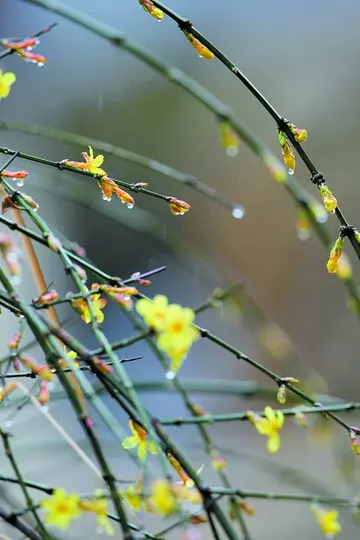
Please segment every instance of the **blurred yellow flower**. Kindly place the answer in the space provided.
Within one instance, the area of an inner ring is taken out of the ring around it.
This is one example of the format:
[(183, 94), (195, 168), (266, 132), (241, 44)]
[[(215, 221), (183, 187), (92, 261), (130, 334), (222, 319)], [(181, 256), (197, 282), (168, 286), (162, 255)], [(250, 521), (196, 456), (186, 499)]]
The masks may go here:
[(154, 441), (147, 441), (147, 432), (138, 424), (134, 421), (130, 419), (129, 424), (130, 430), (132, 431), (133, 435), (125, 438), (122, 442), (123, 448), (127, 449), (132, 449), (138, 447), (138, 457), (140, 461), (144, 461), (146, 459), (148, 451), (153, 455), (158, 454), (158, 450), (156, 445)]
[(168, 307), (168, 300), (166, 296), (162, 295), (157, 295), (152, 299), (141, 299), (137, 302), (136, 306), (136, 310), (141, 316), (144, 320), (147, 325), (156, 331), (160, 331), (164, 329), (165, 324), (165, 320)]
[(79, 504), (81, 509), (84, 511), (93, 512), (97, 517), (96, 522), (98, 526), (104, 529), (106, 533), (110, 536), (114, 536), (114, 530), (109, 520), (108, 513), (108, 501), (104, 498), (96, 498), (98, 499), (81, 500)]
[(140, 512), (143, 505), (142, 494), (142, 489), (141, 482), (137, 482), (136, 484), (132, 484), (128, 486), (126, 490), (121, 490), (120, 494), (135, 512)]
[(260, 435), (264, 435), (268, 437), (267, 446), (269, 453), (276, 453), (279, 449), (281, 444), (281, 440), (278, 432), (282, 427), (284, 423), (284, 414), (280, 411), (274, 411), (270, 406), (266, 406), (264, 410), (265, 417), (259, 417), (250, 413), (247, 415)]
[(56, 489), (50, 497), (41, 501), (40, 506), (46, 511), (45, 523), (56, 526), (61, 529), (67, 529), (71, 521), (77, 518), (81, 514), (79, 506), (80, 500), (79, 495), (73, 494), (68, 494), (62, 489)]
[(155, 511), (164, 515), (167, 516), (173, 513), (177, 508), (177, 501), (172, 486), (167, 481), (163, 480), (157, 480), (153, 485), (151, 491), (151, 495), (149, 501), (154, 510)]
[(8, 97), (12, 85), (16, 80), (16, 76), (15, 74), (11, 72), (3, 73), (1, 69), (0, 70), (0, 99)]
[(339, 515), (337, 511), (333, 509), (325, 510), (315, 505), (311, 507), (311, 510), (318, 522), (321, 530), (327, 538), (332, 538), (341, 531), (341, 526), (338, 520)]
[[(79, 298), (72, 300), (72, 308), (80, 314), (82, 319), (86, 324), (91, 323), (92, 318), (90, 309), (87, 300)], [(98, 323), (101, 324), (104, 320), (104, 315), (102, 309), (106, 306), (107, 302), (106, 299), (101, 298), (101, 294), (96, 294), (91, 297), (91, 301), (95, 317)]]

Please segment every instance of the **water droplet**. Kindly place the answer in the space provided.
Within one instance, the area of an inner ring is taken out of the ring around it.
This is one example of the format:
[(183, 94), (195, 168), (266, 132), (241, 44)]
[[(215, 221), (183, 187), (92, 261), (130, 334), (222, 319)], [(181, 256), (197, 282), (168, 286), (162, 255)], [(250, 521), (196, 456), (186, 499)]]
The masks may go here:
[(9, 419), (4, 422), (4, 426), (5, 428), (9, 428), (12, 427), (13, 423), (14, 422), (10, 419)]
[(111, 196), (109, 197), (104, 194), (103, 195), (102, 197), (104, 201), (110, 202), (111, 200)]
[(134, 204), (132, 203), (128, 203), (127, 206), (128, 209), (132, 209), (134, 206)]
[(186, 213), (183, 211), (181, 212), (179, 212), (178, 215), (183, 215)]
[(294, 175), (294, 169), (289, 169), (288, 171), (289, 175)]
[(245, 209), (242, 207), (235, 207), (232, 211), (232, 216), (237, 219), (241, 219), (244, 217), (245, 213)]
[(168, 371), (166, 374), (166, 378), (169, 380), (173, 380), (175, 378), (176, 374), (176, 373), (172, 371)]
[(23, 179), (19, 179), (16, 183), (18, 187), (23, 187), (24, 185), (24, 181)]
[(11, 281), (11, 282), (13, 286), (18, 286), (19, 284), (20, 286), (21, 280), (20, 276), (13, 276), (10, 281)]
[(330, 211), (330, 214), (335, 214), (336, 210), (335, 212), (335, 208), (334, 210)]
[(323, 212), (325, 213), (318, 214), (316, 217), (316, 221), (319, 223), (323, 223), (327, 222), (328, 218), (328, 217), (327, 213)]
[(28, 46), (28, 48), (27, 46), (25, 50), (28, 51), (30, 51), (34, 48), (32, 46)]
[(40, 67), (44, 66), (44, 63), (43, 62), (39, 62), (37, 63), (38, 67)]
[(299, 230), (297, 234), (298, 238), (302, 241), (306, 241), (310, 236), (310, 232), (308, 230), (302, 229), (303, 230)]
[(49, 410), (49, 406), (47, 405), (43, 405), (42, 407), (42, 411), (45, 413), (47, 413)]
[(237, 146), (233, 145), (234, 146), (228, 146), (226, 149), (226, 153), (228, 157), (235, 157), (237, 156), (239, 152), (239, 148)]

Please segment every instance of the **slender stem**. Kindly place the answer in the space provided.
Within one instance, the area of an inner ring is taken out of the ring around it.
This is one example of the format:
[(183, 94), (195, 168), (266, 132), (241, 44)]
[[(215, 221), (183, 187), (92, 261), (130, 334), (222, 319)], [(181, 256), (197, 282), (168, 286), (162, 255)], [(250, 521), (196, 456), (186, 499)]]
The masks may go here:
[(31, 540), (43, 540), (45, 537), (41, 535), (28, 525), (25, 521), (18, 517), (14, 515), (10, 512), (1, 507), (0, 508), (0, 518), (7, 523), (15, 528), (20, 531), (23, 535)]
[[(198, 417), (180, 418), (172, 418), (159, 420), (160, 425), (174, 425), (178, 426), (186, 424), (209, 424), (225, 422), (240, 421), (248, 421), (248, 411), (246, 412), (234, 413), (213, 415), (207, 414)], [(299, 406), (287, 409), (281, 409), (281, 412), (286, 416), (294, 416), (299, 413), (308, 414), (315, 414), (328, 413), (332, 411), (340, 412), (345, 411), (354, 411), (360, 409), (360, 402), (348, 402), (348, 403), (311, 407)], [(261, 417), (265, 416), (264, 410), (253, 413)]]
[(9, 434), (1, 429), (0, 430), (0, 435), (2, 439), (5, 453), (9, 460), (13, 469), (19, 484), (23, 492), (26, 503), (34, 518), (38, 528), (44, 540), (49, 540), (49, 536), (42, 522), (39, 517), (33, 501), (29, 493), (26, 485), (24, 481), (19, 467), (12, 451), (9, 438), (10, 438)]
[[(219, 120), (225, 119), (243, 141), (260, 159), (273, 177), (275, 171), (281, 172), (285, 179), (283, 185), (299, 207), (304, 211), (320, 241), (328, 251), (332, 246), (332, 240), (325, 226), (317, 221), (311, 206), (312, 198), (302, 187), (294, 177), (287, 174), (285, 168), (274, 154), (238, 119), (234, 115), (232, 110), (204, 87), (180, 70), (162, 61), (155, 55), (131, 40), (120, 31), (56, 0), (21, 0), (31, 4), (36, 5), (52, 12), (56, 13), (95, 34), (107, 40), (114, 46), (125, 50), (175, 85), (180, 87), (209, 110)], [(352, 279), (346, 279), (344, 284), (355, 303), (357, 315), (360, 319), (360, 295)], [(350, 235), (350, 241), (358, 249), (357, 242), (353, 235)], [(295, 141), (295, 146), (298, 152), (303, 152), (302, 147)], [(293, 142), (294, 138), (290, 131), (289, 137)], [(284, 128), (287, 133), (289, 132), (287, 125)], [(247, 83), (252, 84), (245, 77)], [(180, 17), (180, 21), (184, 20)]]
[[(48, 166), (58, 169), (60, 171), (66, 170), (79, 175), (90, 177), (96, 180), (100, 180), (103, 176), (103, 174), (94, 174), (85, 170), (76, 168), (61, 162), (52, 161), (41, 157), (28, 154), (23, 152), (15, 151), (5, 147), (0, 146), (0, 154), (11, 155), (29, 161)], [(126, 182), (117, 179), (113, 179), (117, 185), (121, 186), (135, 193), (141, 193), (168, 202), (173, 196), (166, 195), (150, 190), (135, 183), (130, 184)]]
[[(304, 164), (311, 174), (311, 180), (320, 175), (322, 183), (325, 183), (325, 179), (313, 163), (301, 144), (297, 142), (294, 135), (289, 128), (288, 123), (276, 110), (271, 104), (237, 66), (223, 53), (201, 33), (194, 27), (191, 21), (179, 15), (160, 1), (154, 0), (153, 4), (162, 10), (163, 12), (177, 23), (181, 31), (186, 31), (196, 38), (199, 42), (212, 52), (217, 58), (250, 92), (263, 107), (273, 119), (276, 123), (278, 128), (283, 131), (292, 143)], [(348, 227), (348, 236), (351, 244), (357, 256), (360, 260), (360, 245), (356, 238), (354, 230), (349, 229), (349, 224), (342, 211), (337, 207), (335, 213), (341, 226)]]
[(0, 129), (15, 130), (52, 139), (74, 144), (85, 147), (90, 145), (98, 151), (107, 153), (123, 160), (140, 166), (150, 170), (156, 173), (186, 185), (208, 198), (213, 200), (222, 206), (231, 210), (231, 211), (242, 206), (227, 199), (221, 195), (214, 189), (199, 180), (192, 175), (181, 172), (154, 159), (146, 157), (126, 149), (110, 144), (110, 143), (58, 130), (37, 125), (21, 124), (4, 120), (0, 120)]
[(210, 489), (213, 494), (224, 495), (231, 495), (239, 497), (243, 499), (252, 499), (279, 500), (299, 502), (304, 502), (316, 504), (322, 504), (334, 506), (349, 506), (355, 509), (360, 507), (360, 500), (356, 497), (337, 497), (313, 495), (285, 494), (287, 493), (260, 492), (248, 490), (236, 489), (227, 489), (220, 487), (211, 487)]

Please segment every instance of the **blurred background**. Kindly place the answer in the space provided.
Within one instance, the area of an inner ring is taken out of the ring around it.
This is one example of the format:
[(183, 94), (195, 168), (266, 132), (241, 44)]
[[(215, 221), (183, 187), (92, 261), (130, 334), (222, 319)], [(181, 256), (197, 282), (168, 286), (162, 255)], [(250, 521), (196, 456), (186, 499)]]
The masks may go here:
[[(311, 380), (316, 391), (351, 400), (359, 400), (358, 319), (348, 308), (343, 282), (326, 272), (327, 253), (314, 234), (304, 243), (297, 238), (295, 204), (283, 188), (272, 180), (256, 156), (243, 143), (237, 156), (229, 159), (220, 143), (218, 122), (214, 116), (193, 98), (124, 51), (62, 17), (20, 0), (0, 0), (0, 37), (25, 37), (56, 21), (60, 25), (42, 39), (37, 51), (49, 59), (42, 69), (11, 56), (0, 62), (0, 69), (16, 72), (17, 80), (8, 99), (0, 101), (0, 120), (50, 127), (102, 141), (151, 157), (194, 176), (247, 209), (244, 219), (234, 219), (230, 211), (173, 180), (105, 154), (105, 170), (113, 177), (129, 182), (148, 182), (150, 189), (188, 201), (193, 209), (184, 216), (173, 216), (165, 202), (139, 194), (131, 211), (117, 201), (104, 202), (95, 183), (87, 178), (20, 161), (16, 162), (31, 173), (24, 188), (40, 205), (40, 213), (50, 226), (86, 249), (88, 257), (110, 274), (125, 277), (166, 264), (167, 270), (155, 277), (149, 295), (163, 292), (172, 301), (196, 308), (218, 287), (246, 280), (234, 303), (198, 316), (199, 323), (279, 374)], [(253, 2), (170, 0), (168, 5), (187, 17), (243, 70), (282, 115), (309, 132), (306, 149), (326, 177), (350, 223), (359, 225), (358, 199), (359, 93), (360, 69), (358, 61), (360, 5), (354, 0), (322, 3), (257, 0)], [(267, 454), (264, 441), (249, 424), (221, 424), (210, 429), (214, 440), (229, 463), (230, 477), (237, 488), (265, 491), (280, 491), (355, 496), (360, 489), (359, 476), (345, 432), (317, 425), (303, 431), (289, 419), (284, 427), (281, 450), (274, 457)], [(247, 91), (219, 62), (201, 60), (170, 19), (158, 24), (133, 0), (90, 2), (86, 0), (68, 0), (65, 4), (117, 29), (167, 63), (179, 67), (232, 108), (237, 116), (280, 157), (275, 125)], [(14, 450), (27, 478), (83, 493), (101, 484), (52, 427), (46, 417), (29, 404), (11, 420)], [(219, 379), (224, 392), (194, 393), (194, 399), (210, 412), (238, 412), (276, 404), (276, 400), (252, 399), (238, 395), (244, 381), (256, 381), (277, 393), (269, 380), (205, 340), (195, 345), (180, 374), (184, 381)], [(318, 538), (323, 537), (306, 504), (256, 501), (256, 516), (247, 519), (253, 539)], [(55, 160), (79, 160), (86, 148), (24, 133), (0, 129), (0, 145)], [(197, 467), (205, 462), (204, 478), (208, 483), (219, 484), (194, 427), (170, 430)], [(163, 372), (144, 343), (124, 352), (145, 357), (127, 368), (133, 380), (140, 383), (164, 381)], [(140, 394), (155, 416), (187, 414), (175, 393), (152, 390)], [(106, 450), (120, 478), (136, 480), (138, 471), (98, 419)], [(49, 410), (85, 451), (88, 447), (72, 413), (63, 400), (53, 400)], [(37, 249), (48, 282), (64, 294), (70, 286), (55, 256), (42, 249)], [(132, 326), (109, 305), (104, 329), (112, 340), (132, 335)], [(0, 353), (7, 353), (7, 342), (17, 328), (10, 316), (2, 314)], [(343, 538), (356, 539), (359, 533), (351, 511), (342, 512)], [(91, 518), (75, 525), (62, 537), (80, 539), (94, 529)], [(0, 483), (1, 495), (10, 507), (23, 504), (19, 490)], [(25, 266), (20, 290), (28, 300), (37, 294), (30, 269)], [(317, 198), (318, 194), (298, 159), (297, 178)], [(91, 347), (92, 335), (78, 323), (70, 328)], [(125, 416), (110, 402), (105, 401), (127, 430)], [(1, 421), (8, 422), (12, 407), (2, 406)], [(334, 239), (338, 233), (337, 220), (329, 219), (329, 227)], [(12, 538), (19, 538), (9, 527), (0, 524), (0, 531)], [(263, 313), (269, 323), (264, 344)], [(0, 470), (10, 471), (5, 455)], [(353, 258), (355, 279), (359, 278), (358, 266)], [(275, 355), (269, 354), (269, 343), (275, 346)], [(63, 320), (70, 311), (58, 311)], [(204, 525), (203, 538), (211, 538)], [(285, 353), (278, 352), (279, 340)]]

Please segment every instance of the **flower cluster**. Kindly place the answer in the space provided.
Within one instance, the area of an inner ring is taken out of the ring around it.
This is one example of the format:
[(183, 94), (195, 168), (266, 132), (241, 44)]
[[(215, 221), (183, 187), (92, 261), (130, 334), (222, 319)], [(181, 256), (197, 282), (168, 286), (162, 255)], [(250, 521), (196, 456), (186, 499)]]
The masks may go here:
[(69, 167), (84, 171), (99, 176), (98, 183), (103, 195), (103, 199), (110, 202), (113, 194), (115, 194), (123, 204), (126, 204), (128, 208), (132, 208), (134, 205), (134, 200), (132, 196), (120, 188), (113, 179), (109, 177), (105, 171), (101, 167), (104, 161), (104, 156), (100, 154), (95, 157), (94, 152), (91, 146), (89, 146), (89, 153), (85, 152), (81, 152), (85, 162), (72, 161), (65, 159), (60, 162), (68, 167)]
[(284, 421), (284, 414), (280, 411), (274, 411), (270, 406), (266, 406), (264, 410), (264, 417), (261, 417), (250, 411), (247, 414), (249, 420), (255, 427), (259, 434), (264, 435), (268, 437), (267, 446), (269, 453), (275, 453), (280, 449), (281, 441), (278, 431), (283, 427)]
[(143, 298), (137, 302), (136, 308), (137, 312), (141, 315), (148, 326), (155, 331), (158, 348), (167, 354), (171, 361), (167, 374), (167, 378), (172, 379), (180, 368), (192, 345), (200, 336), (199, 332), (193, 325), (195, 315), (194, 311), (189, 308), (184, 308), (177, 304), (169, 304), (166, 296), (162, 295), (156, 295), (153, 300)]
[(0, 45), (4, 48), (16, 54), (21, 57), (25, 61), (37, 64), (40, 67), (44, 65), (47, 61), (46, 57), (40, 54), (30, 52), (41, 42), (37, 37), (33, 36), (20, 41), (13, 41), (6, 39), (0, 41)]
[(103, 529), (108, 535), (112, 536), (114, 532), (108, 517), (108, 501), (103, 497), (98, 497), (91, 499), (82, 499), (76, 494), (68, 494), (62, 489), (56, 489), (50, 497), (41, 501), (40, 506), (46, 512), (45, 521), (46, 524), (55, 526), (61, 529), (67, 529), (72, 521), (80, 517), (85, 512), (90, 512), (96, 515), (96, 521), (98, 526)]
[[(121, 491), (122, 496), (135, 512), (139, 512), (142, 510), (149, 512), (155, 512), (165, 516), (169, 516), (177, 510), (180, 502), (187, 503), (193, 505), (200, 505), (202, 502), (202, 495), (195, 489), (191, 489), (192, 486), (188, 486), (182, 483), (171, 484), (165, 480), (159, 479), (152, 484), (149, 495), (142, 493), (142, 486), (141, 482), (131, 485), (125, 490)], [(189, 520), (194, 517), (193, 513), (189, 518)]]

